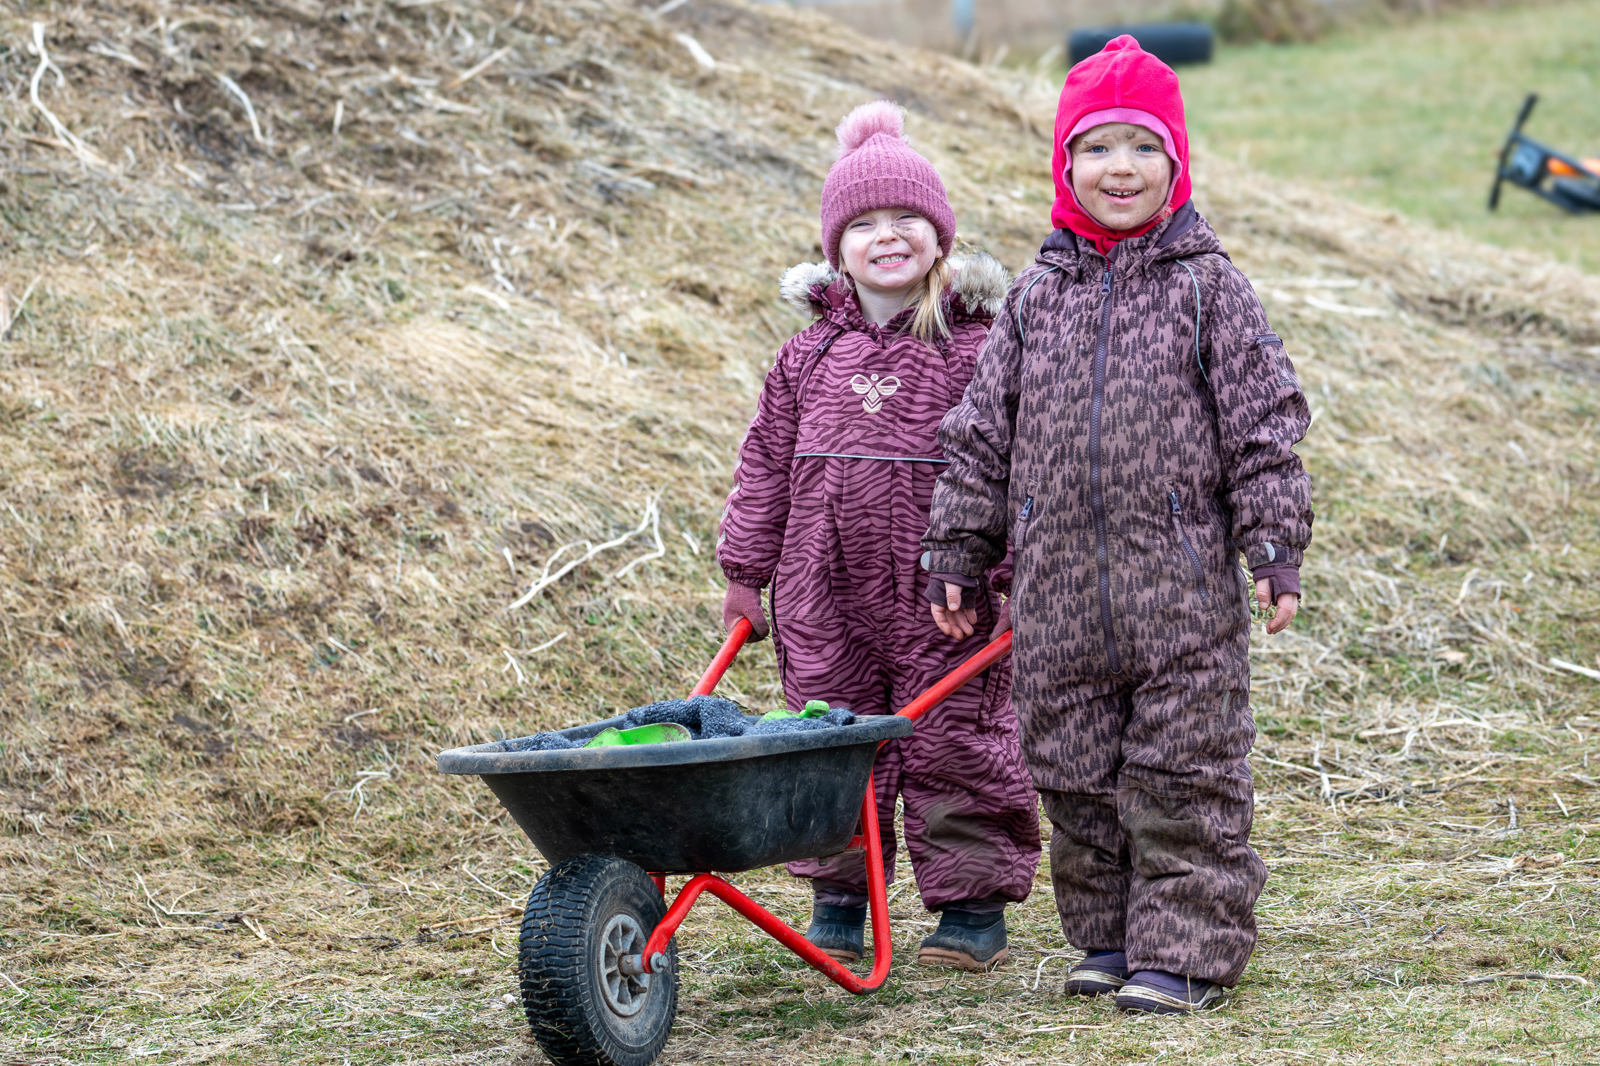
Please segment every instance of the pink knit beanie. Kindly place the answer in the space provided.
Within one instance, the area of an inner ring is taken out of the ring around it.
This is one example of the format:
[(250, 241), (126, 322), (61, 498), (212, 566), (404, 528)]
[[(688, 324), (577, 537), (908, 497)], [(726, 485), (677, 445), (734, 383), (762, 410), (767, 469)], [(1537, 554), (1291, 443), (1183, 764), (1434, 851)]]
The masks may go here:
[(911, 147), (903, 135), (903, 110), (889, 100), (879, 100), (854, 108), (837, 127), (839, 156), (825, 179), (821, 199), (822, 247), (830, 265), (839, 268), (839, 241), (848, 222), (864, 213), (882, 208), (902, 207), (916, 212), (932, 222), (937, 235), (941, 255), (949, 255), (955, 235), (955, 218), (942, 182), (932, 165)]

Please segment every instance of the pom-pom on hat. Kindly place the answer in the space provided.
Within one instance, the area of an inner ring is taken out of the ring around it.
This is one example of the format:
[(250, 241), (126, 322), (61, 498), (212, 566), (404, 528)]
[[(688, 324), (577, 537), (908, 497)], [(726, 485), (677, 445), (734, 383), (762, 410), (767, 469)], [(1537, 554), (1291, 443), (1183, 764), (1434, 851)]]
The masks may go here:
[(903, 133), (903, 109), (889, 100), (879, 100), (854, 108), (836, 128), (840, 155), (825, 178), (820, 205), (823, 250), (831, 267), (839, 268), (839, 241), (848, 222), (866, 212), (884, 208), (904, 207), (926, 217), (935, 228), (941, 255), (949, 255), (955, 235), (955, 219), (943, 184), (933, 166), (910, 146)]

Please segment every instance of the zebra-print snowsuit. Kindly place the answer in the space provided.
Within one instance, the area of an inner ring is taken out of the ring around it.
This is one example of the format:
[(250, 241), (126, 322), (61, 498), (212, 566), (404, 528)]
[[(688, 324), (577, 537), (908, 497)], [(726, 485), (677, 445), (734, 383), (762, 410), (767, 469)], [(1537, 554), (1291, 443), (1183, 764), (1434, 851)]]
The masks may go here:
[[(772, 620), (781, 677), (790, 708), (818, 698), (868, 714), (895, 712), (984, 645), (1000, 601), (987, 581), (979, 591), (977, 634), (965, 641), (951, 641), (931, 622), (919, 560), (933, 486), (944, 462), (936, 437), (941, 418), (960, 399), (1006, 283), (1005, 271), (985, 255), (959, 265), (946, 308), (952, 337), (932, 348), (904, 331), (909, 311), (880, 328), (863, 318), (851, 283), (820, 266), (795, 268), (784, 278), (783, 294), (819, 318), (783, 345), (765, 381), (756, 416), (741, 447), (735, 485), (723, 516), (717, 556), (728, 579), (757, 587), (772, 585)], [(893, 814), (897, 795), (903, 797), (906, 845), (924, 904), (934, 911), (949, 903), (980, 901), (995, 907), (1027, 897), (1041, 852), (1037, 800), (1021, 758), (1009, 700), (1010, 668), (1002, 662), (921, 720), (913, 736), (884, 745), (874, 768), (886, 867), (892, 872), (895, 849)], [(866, 900), (865, 864), (860, 851), (789, 864), (791, 873), (813, 878), (820, 902), (852, 905)]]

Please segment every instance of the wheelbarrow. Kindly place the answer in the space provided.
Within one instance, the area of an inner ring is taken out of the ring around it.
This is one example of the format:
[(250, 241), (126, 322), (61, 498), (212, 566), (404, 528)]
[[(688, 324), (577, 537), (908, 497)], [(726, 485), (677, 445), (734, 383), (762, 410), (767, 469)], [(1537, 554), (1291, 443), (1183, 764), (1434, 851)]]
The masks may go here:
[[(480, 775), (551, 866), (529, 895), (521, 927), (518, 962), (522, 1003), (534, 1038), (557, 1066), (648, 1066), (665, 1046), (676, 1010), (679, 975), (674, 935), (702, 893), (714, 895), (844, 989), (860, 995), (881, 988), (892, 964), (887, 895), (871, 769), (881, 743), (913, 733), (915, 721), (1011, 650), (1008, 631), (894, 715), (860, 716), (848, 727), (650, 745), (511, 752), (502, 741), (448, 750), (436, 757), (441, 772)], [(833, 959), (720, 875), (859, 848), (865, 852), (873, 949), (871, 972), (863, 978)], [(710, 694), (751, 632), (748, 620), (738, 622), (690, 696)], [(620, 717), (561, 731), (569, 740), (584, 741), (624, 720)], [(691, 875), (668, 905), (666, 875)]]

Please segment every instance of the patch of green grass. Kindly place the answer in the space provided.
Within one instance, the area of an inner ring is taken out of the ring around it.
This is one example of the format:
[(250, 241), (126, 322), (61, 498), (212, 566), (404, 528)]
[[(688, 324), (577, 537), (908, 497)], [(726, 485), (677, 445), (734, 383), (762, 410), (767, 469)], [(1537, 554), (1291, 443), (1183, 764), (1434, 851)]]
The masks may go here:
[(1527, 91), (1541, 97), (1523, 133), (1571, 156), (1600, 156), (1600, 6), (1586, 0), (1507, 7), (1422, 20), (1399, 28), (1356, 28), (1310, 45), (1223, 47), (1212, 65), (1181, 70), (1189, 129), (1197, 148), (1242, 161), (1268, 175), (1327, 186), (1344, 196), (1499, 245), (1545, 253), (1593, 272), (1600, 269), (1600, 215), (1572, 216), (1514, 186), (1505, 185), (1497, 213), (1487, 212), (1486, 202), (1500, 148)]

